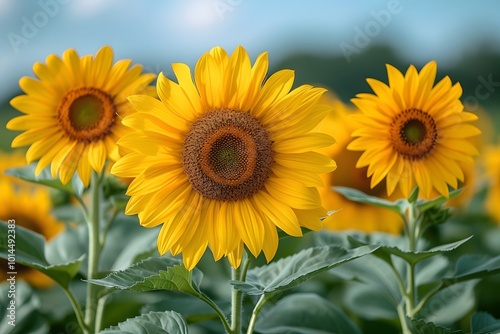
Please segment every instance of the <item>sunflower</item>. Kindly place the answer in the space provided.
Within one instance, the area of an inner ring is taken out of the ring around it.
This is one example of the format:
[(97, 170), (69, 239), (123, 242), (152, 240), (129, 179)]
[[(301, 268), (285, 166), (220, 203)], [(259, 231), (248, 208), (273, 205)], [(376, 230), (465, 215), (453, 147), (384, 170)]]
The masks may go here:
[(39, 159), (36, 169), (37, 176), (50, 163), (53, 178), (58, 176), (65, 185), (77, 171), (84, 184), (88, 186), (92, 169), (97, 172), (102, 171), (106, 159), (116, 160), (119, 156), (116, 140), (128, 132), (119, 120), (133, 110), (126, 100), (128, 95), (144, 91), (146, 87), (156, 76), (149, 74), (141, 75), (142, 67), (137, 65), (130, 68), (131, 60), (120, 60), (113, 65), (113, 50), (106, 46), (99, 50), (95, 56), (87, 55), (80, 58), (74, 49), (66, 50), (61, 58), (55, 55), (49, 55), (46, 60), (46, 64), (35, 63), (33, 70), (38, 79), (23, 77), (20, 81), (20, 86), (25, 93), (11, 100), (11, 105), (26, 115), (16, 117), (8, 122), (7, 128), (11, 130), (25, 131), (13, 140), (12, 147), (31, 145), (25, 155), (29, 163)]
[[(12, 154), (1, 154), (0, 165), (0, 203), (0, 220), (6, 222), (10, 220), (15, 220), (16, 226), (22, 226), (38, 233), (44, 236), (48, 240), (54, 237), (62, 231), (64, 227), (62, 223), (58, 222), (51, 214), (52, 203), (48, 190), (44, 187), (33, 185), (12, 177), (2, 174), (6, 168), (22, 166), (26, 163), (23, 153), (14, 153)], [(37, 288), (47, 288), (54, 284), (52, 280), (44, 274), (38, 271), (16, 263), (17, 278), (25, 280)], [(5, 270), (0, 272), (0, 281), (5, 281), (8, 277)], [(6, 260), (0, 259), (3, 268), (7, 268), (7, 264)]]
[(461, 86), (457, 83), (453, 85), (448, 75), (434, 86), (437, 67), (436, 62), (431, 61), (418, 72), (412, 64), (404, 75), (391, 65), (387, 65), (389, 85), (374, 79), (366, 80), (376, 94), (361, 93), (351, 100), (363, 113), (356, 118), (357, 128), (352, 135), (356, 137), (347, 149), (363, 152), (357, 163), (358, 168), (368, 166), (367, 175), (371, 177), (371, 188), (386, 178), (388, 195), (392, 194), (398, 184), (403, 196), (407, 197), (415, 186), (419, 186), (421, 197), (431, 198), (433, 189), (447, 198), (449, 194), (448, 185), (456, 190), (459, 180), (464, 182), (464, 175), (459, 162), (473, 162), (472, 156), (478, 154), (477, 150), (471, 142), (471, 137), (478, 135), (480, 131), (468, 122), (478, 119), (475, 114), (463, 111), (463, 105), (459, 99), (462, 93)]
[(352, 139), (351, 135), (354, 129), (354, 125), (350, 116), (357, 112), (354, 108), (350, 108), (330, 94), (325, 94), (326, 101), (334, 108), (334, 112), (330, 113), (316, 129), (324, 133), (335, 134), (336, 144), (321, 151), (336, 161), (342, 162), (333, 173), (321, 174), (326, 187), (319, 188), (323, 206), (328, 209), (339, 210), (326, 218), (323, 223), (326, 228), (333, 230), (358, 230), (369, 232), (379, 231), (397, 234), (402, 231), (403, 221), (398, 213), (383, 208), (352, 201), (332, 190), (332, 186), (342, 186), (357, 189), (369, 195), (386, 199), (395, 199), (394, 193), (390, 198), (386, 194), (385, 187), (381, 184), (370, 189), (370, 180), (366, 175), (367, 168), (355, 168), (356, 163), (362, 153), (347, 150), (347, 146)]
[(491, 146), (485, 153), (485, 157), (484, 161), (485, 165), (486, 175), (489, 184), (488, 193), (485, 202), (486, 208), (488, 213), (500, 224), (500, 208), (498, 204), (500, 201), (500, 146)]
[(185, 266), (192, 270), (209, 245), (216, 261), (225, 255), (234, 269), (240, 265), (245, 244), (254, 257), (263, 252), (268, 262), (274, 257), (278, 244), (277, 228), (292, 236), (302, 236), (301, 226), (313, 230), (322, 229), (320, 218), (326, 215), (317, 188), (323, 185), (319, 174), (334, 170), (335, 162), (314, 150), (334, 143), (332, 136), (310, 132), (329, 111), (330, 107), (318, 103), (325, 89), (304, 85), (291, 91), (295, 73), (290, 70), (281, 70), (264, 81), (268, 67), (268, 56), (265, 52), (258, 56), (253, 66), (245, 49), (240, 46), (229, 56), (223, 48), (216, 47), (202, 56), (197, 62), (193, 80), (189, 67), (181, 62), (172, 65), (178, 84), (160, 74), (157, 83), (158, 100), (142, 95), (128, 98), (138, 111), (124, 118), (123, 123), (134, 131), (119, 140), (118, 144), (131, 151), (115, 163), (111, 172), (120, 177), (134, 177), (126, 193), (131, 196), (126, 209), (126, 214), (137, 214), (143, 227), (152, 227), (163, 224), (158, 237), (158, 248), (160, 253), (182, 254)]

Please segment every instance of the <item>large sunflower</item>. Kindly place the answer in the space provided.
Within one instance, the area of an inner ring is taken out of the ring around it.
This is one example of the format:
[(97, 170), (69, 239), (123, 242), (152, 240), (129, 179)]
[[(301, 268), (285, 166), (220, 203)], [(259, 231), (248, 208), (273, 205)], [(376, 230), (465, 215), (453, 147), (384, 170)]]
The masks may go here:
[(113, 50), (109, 47), (102, 47), (95, 56), (87, 55), (80, 58), (74, 49), (66, 50), (61, 58), (55, 55), (49, 55), (46, 60), (46, 64), (35, 63), (33, 70), (38, 79), (23, 77), (20, 81), (20, 86), (25, 93), (11, 100), (11, 105), (27, 115), (17, 117), (8, 122), (7, 128), (11, 130), (25, 131), (13, 140), (12, 147), (31, 145), (26, 154), (28, 164), (40, 158), (36, 170), (37, 175), (50, 163), (53, 177), (57, 177), (58, 172), (62, 183), (67, 183), (76, 171), (86, 186), (89, 184), (91, 170), (101, 171), (107, 158), (115, 160), (119, 157), (116, 141), (127, 132), (119, 120), (133, 110), (126, 100), (127, 96), (144, 91), (146, 86), (156, 77), (151, 74), (141, 75), (142, 67), (137, 65), (130, 68), (131, 60), (120, 60), (113, 65)]
[(295, 74), (290, 70), (281, 70), (264, 81), (268, 66), (268, 53), (259, 54), (253, 67), (246, 51), (239, 46), (230, 57), (221, 47), (215, 47), (200, 58), (196, 65), (193, 81), (189, 67), (181, 63), (172, 64), (178, 84), (159, 74), (157, 89), (161, 101), (142, 95), (128, 98), (138, 111), (124, 118), (123, 123), (135, 131), (119, 140), (119, 144), (132, 152), (117, 161), (111, 172), (118, 176), (135, 178), (128, 188), (129, 201), (126, 210), (126, 214), (138, 214), (141, 224), (147, 228), (163, 224), (157, 240), (160, 253), (182, 254), (185, 266), (192, 270), (209, 245), (216, 260), (226, 255), (233, 268), (239, 267), (245, 244), (254, 257), (263, 251), (268, 262), (274, 257), (278, 244), (277, 227), (292, 236), (302, 236), (301, 226), (314, 230), (321, 229), (320, 218), (326, 215), (316, 187), (323, 184), (318, 174), (334, 170), (336, 164), (329, 158), (313, 150), (330, 145), (335, 141), (329, 135), (310, 132), (328, 112), (330, 107), (318, 103), (325, 89), (304, 85), (291, 90)]
[(368, 176), (371, 176), (372, 188), (386, 178), (388, 194), (392, 194), (398, 184), (404, 196), (408, 197), (415, 185), (419, 187), (422, 197), (430, 198), (433, 189), (444, 196), (449, 197), (448, 185), (456, 189), (459, 181), (464, 181), (464, 174), (458, 162), (472, 162), (472, 156), (477, 154), (477, 150), (471, 143), (471, 137), (478, 135), (480, 131), (468, 122), (478, 119), (474, 114), (463, 111), (463, 105), (459, 99), (462, 93), (461, 86), (457, 83), (453, 85), (448, 75), (434, 86), (437, 68), (436, 62), (431, 61), (418, 72), (412, 64), (404, 75), (391, 65), (387, 65), (389, 85), (374, 79), (366, 79), (375, 94), (362, 93), (357, 95), (352, 101), (363, 113), (357, 119), (358, 127), (352, 134), (357, 138), (348, 146), (349, 150), (364, 151), (357, 163), (357, 167), (368, 166)]
[[(52, 204), (49, 192), (45, 187), (37, 186), (3, 174), (4, 169), (25, 165), (26, 161), (23, 153), (16, 153), (10, 154), (1, 154), (0, 165), (0, 220), (6, 222), (10, 220), (14, 220), (16, 225), (25, 227), (42, 235), (48, 240), (54, 237), (63, 230), (64, 225), (56, 220), (51, 214)], [(53, 282), (49, 277), (38, 271), (16, 263), (15, 270), (19, 279), (24, 279), (32, 285), (38, 288), (46, 288), (51, 286)], [(7, 279), (6, 270), (0, 271), (0, 281)], [(0, 263), (4, 269), (7, 268), (7, 263), (4, 259), (0, 259)]]
[(400, 215), (396, 212), (375, 206), (352, 201), (332, 190), (332, 186), (342, 186), (357, 189), (369, 195), (387, 199), (395, 199), (395, 193), (391, 197), (387, 197), (384, 185), (379, 184), (373, 188), (370, 187), (370, 179), (366, 176), (367, 168), (355, 168), (356, 163), (362, 153), (347, 150), (347, 146), (352, 139), (351, 135), (355, 127), (350, 116), (358, 111), (349, 108), (337, 98), (328, 94), (324, 94), (328, 102), (334, 109), (316, 129), (329, 134), (335, 134), (336, 144), (322, 150), (327, 155), (335, 160), (342, 162), (333, 173), (327, 173), (322, 175), (326, 187), (319, 188), (323, 206), (328, 209), (339, 210), (325, 219), (323, 223), (326, 228), (334, 230), (359, 230), (367, 232), (381, 231), (396, 234), (401, 233), (403, 226), (403, 221)]

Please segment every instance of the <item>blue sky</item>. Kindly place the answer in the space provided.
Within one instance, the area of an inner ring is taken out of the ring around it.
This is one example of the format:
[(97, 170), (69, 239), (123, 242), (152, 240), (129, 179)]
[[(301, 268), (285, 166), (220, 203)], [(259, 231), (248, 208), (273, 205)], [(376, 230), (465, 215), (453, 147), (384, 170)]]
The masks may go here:
[(114, 47), (116, 58), (131, 58), (138, 63), (148, 64), (147, 71), (169, 73), (171, 62), (185, 62), (192, 65), (201, 54), (218, 44), (230, 51), (238, 44), (243, 45), (253, 57), (263, 51), (269, 51), (271, 62), (276, 62), (292, 51), (342, 55), (348, 45), (360, 51), (367, 46), (383, 43), (389, 44), (410, 61), (420, 63), (436, 58), (442, 68), (453, 66), (466, 52), (473, 52), (485, 39), (495, 50), (500, 50), (500, 1), (490, 0), (475, 1), (459, 0), (369, 0), (347, 1), (320, 0), (306, 1), (282, 0), (167, 0), (0, 0), (0, 74), (0, 102), (16, 92), (17, 82), (21, 76), (32, 75), (32, 64), (37, 61), (44, 61), (47, 55), (52, 53), (61, 54), (66, 48), (75, 48), (81, 54), (95, 53), (105, 43)]

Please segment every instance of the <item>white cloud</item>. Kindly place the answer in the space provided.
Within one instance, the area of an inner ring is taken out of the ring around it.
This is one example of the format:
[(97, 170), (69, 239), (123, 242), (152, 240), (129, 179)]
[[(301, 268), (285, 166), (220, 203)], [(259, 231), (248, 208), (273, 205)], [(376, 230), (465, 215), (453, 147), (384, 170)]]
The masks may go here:
[(99, 0), (73, 0), (70, 4), (73, 15), (79, 17), (85, 17), (97, 14), (115, 5), (118, 2), (115, 0), (105, 0), (107, 1)]
[(15, 3), (16, 0), (0, 0), (0, 18), (8, 17), (11, 13), (11, 9), (14, 7)]
[(205, 28), (212, 26), (218, 21), (218, 17), (210, 1), (202, 1), (197, 1), (183, 2), (181, 10), (182, 14), (182, 20), (186, 28), (190, 28), (194, 29)]

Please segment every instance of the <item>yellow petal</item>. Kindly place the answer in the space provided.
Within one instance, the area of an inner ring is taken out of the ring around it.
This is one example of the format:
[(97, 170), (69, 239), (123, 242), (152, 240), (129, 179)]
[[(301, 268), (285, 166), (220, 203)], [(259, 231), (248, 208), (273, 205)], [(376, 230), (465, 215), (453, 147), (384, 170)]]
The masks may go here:
[(300, 209), (315, 209), (320, 201), (319, 195), (315, 189), (306, 187), (297, 181), (292, 180), (288, 180), (270, 177), (265, 183), (265, 187), (269, 194), (279, 201), (288, 204), (290, 207)]
[(260, 191), (254, 195), (252, 199), (254, 203), (254, 207), (259, 208), (259, 211), (269, 219), (273, 223), (287, 234), (293, 236), (302, 236), (302, 232), (296, 217), (293, 211), (287, 203), (275, 199), (264, 191)]

